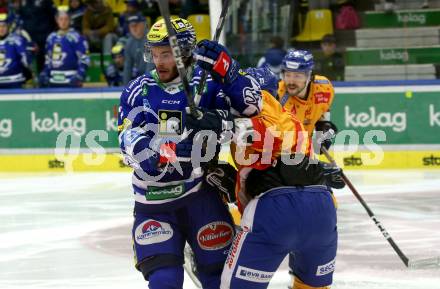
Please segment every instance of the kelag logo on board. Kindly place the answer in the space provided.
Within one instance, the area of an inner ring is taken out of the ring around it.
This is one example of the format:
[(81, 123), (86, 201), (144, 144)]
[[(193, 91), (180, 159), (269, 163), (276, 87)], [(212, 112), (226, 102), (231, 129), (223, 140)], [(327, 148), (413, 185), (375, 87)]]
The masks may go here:
[(12, 135), (13, 129), (12, 127), (13, 123), (11, 119), (0, 119), (0, 137), (4, 138), (8, 138)]
[(375, 107), (371, 106), (367, 112), (360, 112), (358, 113), (350, 111), (350, 106), (344, 106), (345, 126), (350, 127), (356, 128), (363, 127), (375, 127), (390, 128), (396, 132), (402, 132), (406, 130), (407, 126), (407, 116), (405, 112), (398, 112), (394, 113), (386, 112), (377, 113)]
[(51, 132), (72, 131), (77, 133), (80, 135), (84, 135), (86, 131), (86, 118), (69, 118), (65, 117), (65, 118), (59, 116), (58, 112), (53, 112), (52, 117), (39, 118), (34, 110), (31, 113), (31, 126), (32, 132)]

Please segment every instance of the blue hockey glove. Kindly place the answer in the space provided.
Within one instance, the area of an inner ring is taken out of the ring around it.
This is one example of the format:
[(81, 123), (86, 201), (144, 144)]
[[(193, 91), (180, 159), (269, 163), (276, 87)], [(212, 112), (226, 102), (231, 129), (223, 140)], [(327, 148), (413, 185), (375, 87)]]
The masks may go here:
[(201, 40), (197, 45), (195, 53), (195, 57), (197, 61), (197, 65), (206, 70), (210, 73), (214, 80), (224, 83), (231, 83), (238, 77), (239, 66), (238, 62), (233, 59), (230, 54), (228, 50), (222, 45), (216, 42), (207, 40)]

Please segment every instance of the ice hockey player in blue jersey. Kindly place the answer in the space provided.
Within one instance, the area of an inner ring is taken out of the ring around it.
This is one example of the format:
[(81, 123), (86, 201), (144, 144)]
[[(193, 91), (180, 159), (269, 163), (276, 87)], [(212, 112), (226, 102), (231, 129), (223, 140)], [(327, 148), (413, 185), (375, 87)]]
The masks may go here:
[[(118, 123), (119, 139), (125, 162), (135, 169), (132, 179), (135, 200), (134, 211), (134, 221), (132, 233), (136, 267), (149, 282), (149, 289), (181, 289), (183, 285), (183, 252), (186, 241), (191, 246), (195, 256), (200, 281), (204, 289), (219, 289), (220, 276), (234, 233), (234, 225), (227, 207), (219, 195), (205, 185), (204, 176), (207, 160), (199, 158), (201, 149), (195, 145), (205, 138), (198, 138), (200, 132), (215, 127), (217, 135), (228, 132), (230, 125), (230, 112), (244, 116), (252, 116), (258, 114), (261, 108), (261, 93), (258, 83), (250, 76), (240, 71), (238, 64), (222, 45), (208, 40), (201, 41), (197, 46), (194, 29), (186, 19), (177, 18), (172, 20), (186, 68), (190, 89), (195, 90), (201, 78), (202, 68), (210, 72), (201, 98), (195, 100), (200, 115), (196, 118), (187, 112), (187, 101), (171, 49), (164, 20), (157, 21), (147, 34), (145, 56), (154, 62), (156, 69), (137, 78), (129, 83), (121, 95)], [(202, 162), (197, 164), (197, 158)]]
[(123, 80), (124, 58), (124, 43), (119, 42), (113, 46), (111, 51), (112, 61), (105, 69), (105, 72), (104, 72), (107, 83), (110, 87), (120, 86), (123, 84)]
[(47, 39), (46, 44), (46, 58), (44, 68), (39, 77), (39, 82), (41, 87), (81, 87), (86, 77), (86, 71), (89, 64), (88, 47), (87, 41), (76, 31), (70, 27), (70, 17), (64, 7), (59, 7), (56, 18), (59, 30), (50, 34)]
[(29, 68), (30, 56), (26, 50), (26, 42), (22, 36), (9, 32), (8, 14), (0, 14), (0, 88), (20, 88), (27, 79), (32, 77), (32, 74)]

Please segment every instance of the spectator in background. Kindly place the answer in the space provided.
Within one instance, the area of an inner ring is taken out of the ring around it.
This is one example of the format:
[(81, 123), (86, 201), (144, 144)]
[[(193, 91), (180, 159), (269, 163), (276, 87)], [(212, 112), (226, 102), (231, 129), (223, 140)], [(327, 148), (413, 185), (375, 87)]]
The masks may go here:
[[(160, 11), (158, 7), (157, 0), (144, 0), (140, 2), (142, 2), (141, 9), (142, 13), (147, 16), (151, 18), (153, 22), (157, 21), (158, 17), (161, 17)], [(181, 0), (169, 0), (169, 4), (170, 14), (173, 15), (180, 15), (181, 11)], [(188, 0), (183, 0), (186, 1)]]
[(45, 42), (49, 34), (56, 29), (55, 16), (56, 10), (52, 0), (42, 0), (38, 1), (23, 0), (21, 1), (17, 1), (18, 9), (18, 13), (23, 22), (22, 28), (30, 34), (37, 47), (36, 55), (37, 65), (37, 71), (41, 72), (44, 66), (44, 52)]
[(182, 6), (181, 10), (180, 17), (185, 18), (192, 14), (209, 14), (209, 1), (207, 0), (186, 0), (182, 1)]
[(115, 28), (115, 22), (113, 17), (113, 13), (111, 8), (101, 0), (86, 0), (87, 7), (83, 16), (82, 29), (83, 34), (90, 44), (91, 51), (101, 53), (105, 55), (110, 55), (113, 44), (116, 40), (116, 34), (114, 34)]
[(29, 63), (31, 63), (37, 52), (38, 48), (36, 44), (32, 39), (30, 35), (27, 31), (23, 29), (23, 21), (20, 16), (17, 12), (20, 8), (20, 0), (14, 0), (10, 1), (8, 9), (8, 17), (9, 29), (10, 33), (14, 33), (21, 36), (26, 46), (26, 50), (28, 55)]
[(114, 46), (112, 48), (112, 63), (106, 67), (104, 75), (109, 86), (113, 87), (117, 86), (121, 86), (123, 83), (123, 74), (125, 58), (124, 57), (124, 43), (119, 42)]
[(82, 0), (69, 0), (69, 13), (71, 24), (69, 25), (77, 31), (80, 32), (82, 31), (82, 22), (83, 16), (85, 12), (86, 7), (83, 2)]
[(127, 42), (124, 55), (125, 61), (124, 67), (123, 78), (124, 85), (128, 84), (129, 81), (146, 72), (154, 68), (154, 66), (152, 63), (148, 63), (144, 61), (144, 48), (145, 42), (144, 38), (146, 29), (145, 18), (142, 14), (138, 13), (138, 14), (131, 16), (127, 19), (129, 27), (130, 35)]
[(344, 71), (345, 69), (344, 58), (342, 54), (336, 51), (336, 39), (332, 34), (327, 34), (322, 38), (321, 42), (322, 56), (318, 58), (315, 65), (315, 69), (316, 73), (320, 75), (324, 75), (332, 81), (344, 81)]
[(40, 75), (40, 86), (45, 87), (81, 87), (86, 77), (86, 71), (89, 64), (88, 45), (85, 39), (77, 31), (70, 27), (70, 19), (67, 6), (59, 8), (56, 16), (56, 20), (59, 30), (50, 34), (47, 39), (46, 46), (46, 61), (44, 69)]
[(128, 21), (127, 20), (129, 17), (134, 15), (140, 12), (140, 4), (138, 0), (125, 0), (126, 5), (126, 9), (120, 16), (118, 20), (119, 20), (119, 27), (117, 27), (117, 32), (119, 36), (124, 37), (128, 37), (129, 35)]
[(8, 14), (8, 1), (6, 0), (0, 0), (0, 14)]
[(284, 41), (281, 37), (277, 36), (275, 36), (270, 39), (271, 46), (265, 53), (263, 57), (258, 61), (257, 67), (261, 67), (267, 65), (270, 70), (278, 76), (280, 75), (281, 71), (281, 67), (282, 61), (285, 55), (286, 55), (286, 51), (284, 49)]
[(30, 60), (26, 51), (26, 44), (22, 37), (14, 33), (9, 33), (8, 15), (4, 13), (0, 15), (0, 88), (20, 88), (26, 80), (28, 78), (32, 78), (32, 74), (29, 68)]

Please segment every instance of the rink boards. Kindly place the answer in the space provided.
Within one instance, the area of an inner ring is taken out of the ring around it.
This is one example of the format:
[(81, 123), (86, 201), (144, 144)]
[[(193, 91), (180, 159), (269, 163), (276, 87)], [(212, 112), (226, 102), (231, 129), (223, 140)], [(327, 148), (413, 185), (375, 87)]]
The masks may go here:
[[(86, 153), (74, 155), (64, 157), (58, 157), (52, 154), (26, 154), (0, 155), (0, 172), (18, 172), (22, 171), (49, 172), (58, 172), (103, 171), (128, 171), (132, 169), (123, 164), (121, 156), (117, 153), (113, 153), (101, 155)], [(347, 170), (384, 169), (440, 169), (440, 151), (385, 151), (382, 159), (379, 163), (375, 163), (372, 152), (340, 153), (334, 154), (337, 164)]]
[[(0, 91), (0, 171), (110, 171), (131, 170), (124, 165), (118, 152), (117, 127), (117, 112), (119, 103), (120, 89), (41, 90)], [(346, 169), (440, 169), (440, 81), (435, 81), (430, 83), (407, 83), (377, 86), (369, 84), (360, 87), (358, 83), (336, 83), (336, 96), (332, 107), (331, 118), (341, 131), (337, 134), (335, 158), (338, 164)]]

